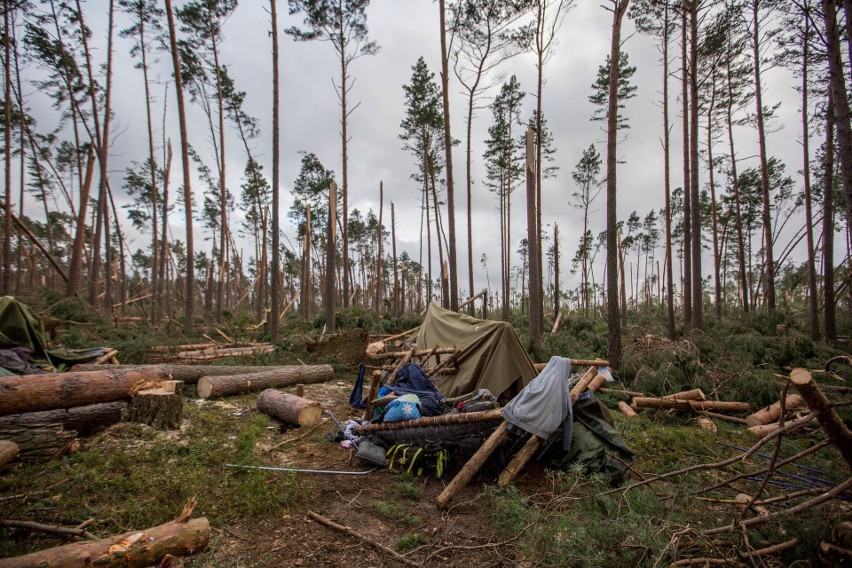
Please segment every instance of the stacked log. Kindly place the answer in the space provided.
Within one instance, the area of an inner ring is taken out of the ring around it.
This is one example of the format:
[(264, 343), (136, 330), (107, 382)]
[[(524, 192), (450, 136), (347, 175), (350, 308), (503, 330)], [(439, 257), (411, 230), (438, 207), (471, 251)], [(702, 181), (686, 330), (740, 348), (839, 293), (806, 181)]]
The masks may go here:
[(0, 428), (0, 439), (7, 440), (15, 444), (19, 451), (19, 456), (22, 461), (46, 461), (57, 458), (76, 447), (77, 441), (77, 432), (65, 430), (61, 423), (49, 423), (26, 426), (8, 426)]
[(313, 426), (319, 424), (321, 420), (322, 412), (320, 405), (314, 401), (272, 389), (267, 389), (258, 396), (256, 406), (262, 412), (278, 419), (287, 424), (302, 426)]
[[(119, 370), (145, 372), (161, 372), (171, 375), (172, 379), (181, 381), (185, 384), (197, 384), (201, 377), (243, 375), (280, 369), (287, 366), (263, 366), (247, 365), (231, 366), (209, 365), (165, 364), (157, 365), (121, 365), (114, 368)], [(74, 365), (72, 372), (98, 371), (103, 370), (102, 366), (86, 365)]]
[(7, 440), (0, 440), (0, 468), (6, 465), (16, 458), (19, 452), (19, 447), (14, 442)]
[(171, 378), (167, 371), (159, 370), (150, 370), (140, 371), (117, 368), (102, 369), (104, 370), (88, 372), (75, 372), (47, 375), (29, 375), (0, 377), (0, 416), (30, 412), (85, 406), (98, 403), (113, 402), (129, 399), (136, 390), (143, 386), (154, 386), (163, 381)]
[(71, 408), (11, 415), (0, 417), (0, 429), (13, 426), (22, 427), (33, 427), (39, 425), (54, 423), (60, 423), (66, 431), (75, 429), (79, 435), (89, 435), (97, 430), (111, 425), (120, 422), (122, 417), (122, 402), (111, 402)]
[(205, 399), (214, 397), (261, 391), (270, 388), (281, 388), (291, 386), (299, 383), (308, 384), (328, 381), (333, 378), (334, 372), (330, 365), (304, 365), (300, 366), (284, 366), (264, 371), (238, 375), (222, 376), (204, 376), (198, 380), (198, 396)]

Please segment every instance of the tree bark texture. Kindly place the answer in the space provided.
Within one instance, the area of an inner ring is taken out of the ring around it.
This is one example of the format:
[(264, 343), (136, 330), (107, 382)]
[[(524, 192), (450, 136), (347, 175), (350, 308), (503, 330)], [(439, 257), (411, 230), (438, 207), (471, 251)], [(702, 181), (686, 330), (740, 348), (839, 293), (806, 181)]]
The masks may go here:
[(202, 517), (184, 522), (177, 520), (141, 531), (134, 531), (92, 542), (78, 542), (44, 550), (17, 557), (0, 559), (0, 568), (87, 568), (91, 566), (102, 568), (139, 568), (159, 563), (166, 555), (181, 557), (190, 555), (203, 550), (207, 547), (210, 535), (210, 527), (207, 519)]
[(259, 411), (276, 418), (287, 424), (302, 426), (313, 426), (321, 423), (322, 409), (317, 402), (272, 389), (267, 389), (259, 394), (256, 404)]
[(183, 408), (183, 400), (180, 389), (180, 381), (165, 381), (160, 388), (155, 388), (139, 391), (130, 402), (128, 408), (128, 421), (146, 424), (158, 430), (175, 430), (180, 428)]
[(810, 374), (806, 369), (797, 368), (790, 373), (790, 380), (811, 409), (817, 414), (817, 418), (831, 441), (834, 442), (850, 468), (852, 470), (852, 433), (836, 413)]
[(444, 123), (444, 139), (446, 170), (446, 181), (447, 215), (449, 236), (449, 266), (450, 306), (451, 311), (458, 311), (458, 279), (455, 222), (454, 189), (451, 128), (450, 123), (448, 56), (446, 34), (446, 13), (444, 0), (439, 0), (441, 36), (442, 82), (443, 115)]
[(333, 368), (329, 365), (306, 365), (302, 366), (290, 366), (276, 368), (266, 371), (226, 376), (204, 376), (198, 380), (198, 396), (203, 399), (251, 392), (257, 392), (271, 388), (280, 388), (292, 386), (298, 383), (310, 384), (328, 381), (334, 377)]
[(98, 403), (114, 402), (129, 399), (140, 386), (155, 386), (162, 381), (172, 379), (165, 370), (147, 370), (143, 371), (112, 369), (88, 372), (74, 372), (51, 375), (32, 375), (0, 377), (0, 416), (91, 405)]
[(0, 426), (0, 438), (15, 443), (19, 451), (19, 456), (22, 461), (35, 462), (46, 461), (57, 458), (71, 449), (77, 438), (75, 430), (64, 430), (61, 423), (53, 423), (51, 424), (41, 424), (26, 426)]
[(7, 465), (17, 457), (19, 453), (19, 448), (16, 443), (9, 440), (0, 440), (0, 467)]
[(75, 430), (81, 435), (88, 435), (99, 429), (120, 422), (122, 417), (122, 402), (111, 402), (71, 408), (9, 415), (0, 417), (0, 429), (7, 427), (31, 427), (37, 425), (56, 423), (62, 424), (64, 430)]

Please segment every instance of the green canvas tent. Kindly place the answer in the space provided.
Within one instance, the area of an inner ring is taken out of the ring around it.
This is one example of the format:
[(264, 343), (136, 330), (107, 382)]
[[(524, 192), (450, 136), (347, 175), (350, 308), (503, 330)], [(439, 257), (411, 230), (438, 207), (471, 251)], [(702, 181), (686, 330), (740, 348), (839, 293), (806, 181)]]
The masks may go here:
[(537, 375), (532, 362), (510, 324), (506, 322), (477, 319), (467, 315), (450, 311), (431, 304), (417, 336), (417, 348), (430, 349), (434, 347), (458, 347), (462, 352), (455, 364), (457, 370), (455, 374), (441, 376), (434, 379), (436, 387), (447, 397), (453, 397), (472, 392), (485, 387), (498, 397), (508, 390), (513, 397)]

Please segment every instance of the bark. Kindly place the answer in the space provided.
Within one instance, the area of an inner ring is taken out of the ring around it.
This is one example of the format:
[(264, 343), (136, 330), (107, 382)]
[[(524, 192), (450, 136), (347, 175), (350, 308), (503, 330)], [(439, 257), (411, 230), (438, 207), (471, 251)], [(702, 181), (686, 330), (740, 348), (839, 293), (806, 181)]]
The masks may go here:
[(375, 281), (375, 309), (377, 314), (382, 312), (383, 290), (383, 238), (383, 194), (383, 182), (380, 181), (380, 197), (379, 210), (377, 244), (376, 274)]
[(203, 517), (187, 521), (177, 520), (141, 531), (133, 531), (92, 542), (77, 542), (12, 558), (0, 559), (0, 568), (27, 568), (37, 566), (71, 568), (84, 568), (90, 566), (98, 566), (102, 568), (139, 568), (158, 563), (168, 555), (179, 557), (187, 556), (203, 550), (207, 547), (210, 535), (210, 527), (206, 518)]
[(25, 426), (6, 426), (0, 427), (0, 439), (8, 440), (16, 445), (19, 450), (19, 456), (22, 461), (33, 462), (41, 462), (56, 459), (71, 449), (76, 441), (76, 432), (72, 430), (68, 431), (63, 428), (61, 423), (48, 423)]
[(852, 467), (852, 434), (843, 421), (835, 412), (815, 381), (806, 369), (797, 368), (790, 373), (790, 381), (796, 388), (811, 410), (815, 412), (820, 423), (831, 441), (835, 444), (851, 469)]
[(510, 462), (500, 474), (498, 481), (499, 487), (505, 487), (511, 483), (520, 471), (532, 457), (541, 445), (543, 439), (531, 434), (527, 441), (521, 449), (515, 454)]
[(20, 414), (14, 414), (0, 417), (0, 429), (13, 426), (26, 428), (31, 426), (57, 423), (62, 425), (63, 429), (67, 431), (75, 430), (81, 435), (87, 435), (107, 426), (120, 422), (122, 418), (122, 404), (118, 402), (110, 402), (78, 407)]
[(336, 247), (337, 192), (337, 186), (335, 182), (331, 182), (329, 189), (329, 210), (326, 249), (326, 268), (324, 297), (326, 328), (327, 332), (334, 332), (336, 328), (335, 314), (336, 302), (336, 274), (335, 269)]
[(617, 406), (620, 411), (628, 418), (637, 416), (637, 413), (630, 406), (630, 405), (623, 401), (619, 401)]
[(450, 121), (448, 56), (446, 36), (446, 13), (444, 0), (439, 0), (441, 41), (442, 81), (442, 90), (444, 129), (444, 138), (446, 169), (447, 217), (449, 228), (449, 262), (450, 308), (453, 312), (458, 310), (458, 285), (455, 218), (453, 169), (452, 152), (452, 142)]
[(688, 40), (686, 7), (681, 9), (681, 55), (682, 65), (681, 72), (682, 102), (682, 124), (683, 179), (684, 199), (683, 208), (683, 229), (684, 247), (683, 252), (682, 289), (684, 313), (684, 324), (688, 327), (692, 325), (693, 313), (692, 315), (693, 300), (692, 296), (693, 288), (692, 283), (691, 220), (691, 196), (690, 160), (689, 115), (689, 75), (687, 57)]
[(280, 105), (278, 40), (276, 0), (270, 0), (270, 7), (272, 34), (273, 93), (272, 128), (272, 158), (273, 162), (272, 171), (272, 263), (270, 289), (270, 296), (271, 310), (269, 314), (269, 326), (270, 338), (273, 343), (277, 342), (279, 335), (279, 308), (281, 301), (281, 295), (279, 275), (281, 270), (280, 263), (280, 214), (279, 210), (280, 196), (280, 128), (279, 121)]
[(7, 465), (16, 458), (19, 453), (19, 448), (16, 443), (8, 440), (0, 440), (0, 468)]
[(619, 367), (621, 362), (621, 322), (619, 317), (618, 294), (618, 241), (616, 228), (617, 222), (617, 183), (616, 179), (617, 163), (617, 137), (618, 93), (621, 27), (622, 19), (628, 8), (629, 0), (620, 0), (613, 11), (612, 36), (611, 42), (607, 129), (607, 179), (606, 183), (607, 199), (607, 266), (607, 312), (608, 334), (607, 357), (614, 367)]
[(369, 424), (355, 427), (353, 431), (360, 434), (372, 432), (404, 429), (427, 426), (431, 427), (456, 424), (484, 422), (500, 420), (502, 413), (502, 408), (476, 412), (447, 414), (437, 416), (423, 417), (416, 419), (404, 421)]
[(256, 403), (259, 411), (276, 418), (287, 424), (302, 426), (314, 426), (320, 423), (322, 415), (322, 410), (319, 403), (272, 389), (267, 389), (260, 393)]
[[(300, 384), (310, 384), (328, 381), (334, 377), (334, 371), (330, 365), (302, 365), (300, 366), (288, 366), (271, 369), (266, 371), (254, 372), (232, 375), (214, 375), (201, 377), (198, 381), (198, 396), (203, 399), (252, 392), (256, 392), (271, 388), (281, 388)], [(254, 369), (263, 369), (261, 366)]]
[(189, 146), (184, 98), (176, 36), (176, 32), (171, 0), (165, 0), (165, 9), (167, 16), (174, 77), (178, 108), (183, 175), (184, 202), (186, 226), (186, 256), (188, 260), (186, 264), (184, 331), (187, 335), (192, 333), (194, 325), (194, 294), (195, 290), (194, 255), (192, 204), (191, 173), (189, 155)]
[(817, 290), (817, 279), (815, 257), (815, 246), (813, 230), (813, 218), (809, 144), (810, 132), (808, 113), (809, 95), (808, 90), (810, 47), (808, 39), (810, 32), (810, 17), (805, 17), (805, 26), (802, 41), (802, 133), (804, 188), (807, 241), (808, 302), (810, 337), (815, 341), (820, 340), (819, 311), (819, 298)]
[(692, 298), (693, 302), (692, 319), (692, 326), (699, 330), (703, 330), (703, 294), (702, 261), (699, 179), (699, 153), (698, 149), (699, 129), (698, 78), (698, 56), (697, 52), (698, 36), (698, 0), (693, 0), (688, 4), (690, 15), (690, 69), (689, 76), (690, 98), (690, 173), (692, 258)]
[(147, 389), (137, 392), (128, 406), (128, 421), (146, 424), (158, 430), (175, 430), (180, 429), (182, 419), (183, 401), (180, 390), (180, 381), (167, 381), (162, 388)]
[(12, 269), (11, 265), (12, 213), (12, 185), (11, 172), (12, 166), (11, 149), (12, 143), (11, 136), (12, 132), (11, 113), (11, 51), (10, 47), (11, 39), (9, 18), (11, 9), (8, 0), (4, 0), (3, 4), (4, 8), (4, 102), (4, 141), (4, 181), (5, 193), (4, 224), (2, 250), (2, 278), (0, 292), (5, 295), (12, 293)]
[(75, 233), (68, 273), (65, 296), (69, 298), (78, 294), (82, 271), (85, 241), (87, 211), (94, 168), (94, 151), (90, 145), (86, 163), (85, 178), (79, 190), (79, 205), (77, 213)]
[(391, 228), (392, 244), (393, 266), (393, 314), (397, 317), (401, 314), (400, 305), (400, 294), (398, 268), (397, 250), (396, 245), (395, 214), (394, 203), (391, 201)]
[(526, 136), (526, 159), (525, 163), (527, 208), (527, 231), (529, 270), (528, 276), (529, 286), (529, 322), (530, 344), (534, 351), (538, 348), (543, 331), (542, 302), (536, 282), (539, 274), (538, 264), (540, 257), (538, 250), (540, 233), (537, 232), (536, 182), (535, 175), (534, 134), (531, 127), (527, 129)]
[(171, 378), (163, 369), (138, 371), (134, 370), (112, 369), (87, 372), (74, 372), (50, 375), (31, 375), (0, 377), (0, 416), (89, 405), (93, 404), (128, 400), (132, 395), (134, 389), (141, 385), (155, 384)]

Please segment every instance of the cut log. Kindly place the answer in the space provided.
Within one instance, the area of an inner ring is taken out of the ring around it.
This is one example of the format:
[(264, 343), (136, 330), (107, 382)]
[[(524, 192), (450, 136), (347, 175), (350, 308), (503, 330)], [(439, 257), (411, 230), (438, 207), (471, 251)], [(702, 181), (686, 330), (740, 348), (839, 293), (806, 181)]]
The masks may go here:
[(852, 469), (852, 434), (832, 408), (829, 402), (819, 388), (808, 371), (804, 369), (794, 369), (790, 375), (790, 379), (812, 411), (816, 412), (819, 422), (831, 441), (835, 443), (849, 466)]
[(371, 419), (373, 411), (373, 400), (377, 395), (381, 382), (381, 371), (373, 371), (371, 378), (371, 384), (369, 388), (364, 414), (361, 420), (367, 420)]
[(153, 386), (162, 381), (171, 379), (169, 373), (163, 369), (139, 371), (116, 368), (103, 369), (98, 371), (79, 372), (45, 375), (31, 375), (0, 377), (0, 416), (30, 412), (85, 406), (98, 403), (114, 402), (129, 399), (134, 391), (143, 385)]
[(445, 509), (449, 504), (453, 497), (459, 493), (479, 470), (487, 459), (496, 449), (508, 433), (508, 422), (504, 420), (462, 468), (436, 499), (436, 504), (439, 509)]
[(696, 411), (705, 410), (714, 410), (736, 412), (745, 412), (752, 409), (752, 404), (743, 402), (709, 401), (682, 400), (646, 397), (634, 397), (633, 402), (634, 408), (658, 408), (682, 410), (692, 410)]
[(618, 401), (618, 408), (625, 416), (629, 418), (638, 416), (633, 408), (624, 401)]
[(570, 396), (572, 405), (578, 400), (581, 394), (586, 390), (597, 375), (597, 367), (590, 367), (581, 377), (579, 381), (571, 390)]
[(15, 459), (19, 453), (19, 448), (17, 444), (9, 440), (0, 440), (0, 467), (3, 467)]
[(501, 473), (498, 480), (499, 487), (505, 487), (511, 483), (520, 471), (532, 457), (541, 445), (542, 439), (534, 435), (531, 435), (524, 446), (515, 454), (510, 462)]
[(322, 412), (320, 405), (314, 401), (272, 389), (267, 389), (259, 394), (256, 404), (259, 411), (276, 418), (287, 424), (303, 426), (313, 426), (319, 424), (321, 420)]
[(19, 456), (22, 461), (32, 462), (47, 461), (54, 459), (73, 449), (76, 442), (76, 431), (65, 431), (61, 423), (41, 424), (30, 426), (9, 426), (0, 428), (0, 439), (11, 441), (19, 448)]
[(702, 401), (706, 400), (706, 396), (700, 388), (690, 390), (681, 392), (668, 395), (662, 397), (663, 399), (672, 400), (698, 400)]
[[(755, 426), (769, 424), (777, 421), (780, 416), (781, 410), (781, 402), (780, 400), (746, 417), (747, 426)], [(787, 396), (785, 402), (785, 410), (790, 411), (796, 409), (804, 402), (800, 395), (794, 393)]]
[(97, 430), (111, 425), (120, 422), (122, 417), (122, 402), (112, 402), (71, 408), (11, 415), (0, 417), (0, 428), (12, 426), (27, 427), (60, 422), (65, 430), (76, 430), (79, 435), (89, 435)]
[(180, 429), (182, 419), (183, 399), (180, 390), (181, 381), (165, 381), (160, 388), (142, 390), (137, 393), (128, 405), (128, 421), (148, 425), (158, 430), (175, 430)]
[(78, 542), (44, 550), (17, 557), (0, 559), (0, 568), (30, 568), (37, 567), (86, 568), (92, 566), (103, 568), (134, 568), (158, 564), (167, 555), (182, 557), (204, 550), (209, 543), (210, 527), (206, 518), (202, 517), (183, 522), (177, 520), (142, 531), (134, 531), (92, 542)]
[(333, 378), (334, 374), (333, 368), (329, 365), (296, 365), (294, 366), (284, 366), (271, 370), (242, 375), (220, 376), (205, 376), (198, 380), (198, 396), (204, 399), (220, 396), (232, 395), (250, 392), (258, 392), (270, 388), (280, 388), (292, 386), (298, 383), (309, 384), (327, 381)]
[(710, 418), (703, 416), (697, 416), (696, 421), (700, 429), (711, 432), (717, 432), (717, 428), (714, 422)]
[[(243, 365), (236, 366), (171, 364), (159, 364), (157, 365), (119, 365), (118, 370), (149, 371), (163, 372), (171, 375), (172, 379), (182, 381), (186, 384), (196, 384), (203, 376), (224, 376), (243, 375), (277, 370), (288, 366), (265, 366)], [(72, 372), (95, 371), (101, 371), (104, 367), (87, 365), (74, 365)]]
[(212, 360), (240, 356), (248, 356), (260, 354), (270, 353), (275, 350), (273, 345), (262, 345), (245, 347), (223, 348), (219, 348), (181, 352), (164, 357), (167, 359), (193, 361), (197, 361)]

